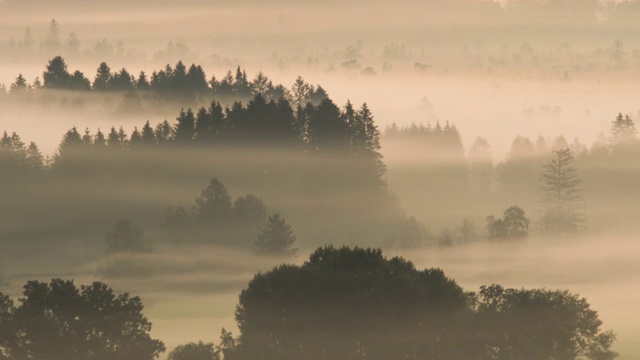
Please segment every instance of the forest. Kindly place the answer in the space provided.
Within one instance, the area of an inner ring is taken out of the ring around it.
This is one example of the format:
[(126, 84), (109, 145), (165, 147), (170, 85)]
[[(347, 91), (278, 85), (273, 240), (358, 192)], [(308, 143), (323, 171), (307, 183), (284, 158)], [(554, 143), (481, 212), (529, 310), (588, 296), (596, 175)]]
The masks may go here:
[(640, 355), (640, 328), (634, 318), (639, 300), (638, 185), (640, 180), (637, 89), (640, 43), (634, 33), (639, 1), (510, 0), (291, 2), (174, 0), (90, 2), (78, 0), (0, 0), (0, 360), (115, 359), (202, 360), (286, 359), (509, 359), (576, 360), (637, 359)]

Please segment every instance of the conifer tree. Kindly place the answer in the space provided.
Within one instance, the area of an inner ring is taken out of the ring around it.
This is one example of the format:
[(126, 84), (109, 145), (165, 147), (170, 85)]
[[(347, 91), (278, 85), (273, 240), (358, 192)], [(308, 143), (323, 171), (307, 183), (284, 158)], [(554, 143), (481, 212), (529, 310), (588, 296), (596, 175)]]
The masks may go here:
[(54, 89), (65, 89), (68, 85), (70, 74), (68, 73), (67, 66), (64, 60), (61, 56), (57, 56), (50, 60), (43, 75), (44, 83), (44, 87)]
[(26, 80), (21, 73), (20, 73), (13, 84), (11, 84), (10, 89), (11, 93), (20, 93), (25, 91), (28, 89), (28, 85)]
[(195, 133), (195, 117), (191, 109), (186, 110), (188, 111), (181, 110), (175, 127), (174, 137), (174, 141), (178, 143), (185, 144), (189, 143), (193, 140)]
[(285, 219), (275, 212), (274, 214), (270, 215), (266, 227), (260, 232), (254, 245), (254, 249), (257, 254), (268, 256), (291, 258), (296, 256), (298, 249), (291, 246), (297, 241), (290, 225), (286, 223)]
[(581, 181), (577, 174), (577, 170), (574, 166), (575, 159), (571, 150), (569, 148), (554, 151), (554, 158), (544, 166), (544, 171), (541, 177), (543, 197), (542, 201), (543, 205), (542, 212), (542, 216), (540, 221), (543, 232), (556, 235), (563, 235), (577, 232), (583, 229), (585, 218), (581, 211), (583, 207), (583, 199), (581, 195), (582, 189), (579, 188)]
[(168, 142), (172, 139), (173, 128), (166, 119), (164, 121), (158, 124), (154, 130), (155, 139), (158, 144), (164, 144)]
[(141, 71), (136, 82), (136, 89), (141, 91), (145, 91), (150, 89), (150, 84), (146, 74), (144, 71)]
[(195, 199), (194, 217), (196, 221), (205, 224), (219, 222), (226, 220), (231, 213), (232, 207), (231, 197), (225, 187), (217, 178), (213, 178), (205, 189), (204, 188), (200, 196)]
[(611, 146), (615, 148), (617, 147), (626, 146), (634, 144), (637, 140), (637, 130), (633, 121), (628, 114), (624, 116), (620, 113), (617, 117), (612, 123), (610, 134), (610, 142)]
[(150, 145), (155, 143), (155, 135), (153, 129), (150, 125), (149, 121), (147, 121), (144, 126), (143, 126), (141, 135), (142, 139), (142, 142), (145, 144)]
[(28, 147), (26, 151), (26, 164), (28, 169), (34, 172), (41, 172), (44, 170), (45, 162), (44, 158), (36, 144), (33, 142), (31, 142)]

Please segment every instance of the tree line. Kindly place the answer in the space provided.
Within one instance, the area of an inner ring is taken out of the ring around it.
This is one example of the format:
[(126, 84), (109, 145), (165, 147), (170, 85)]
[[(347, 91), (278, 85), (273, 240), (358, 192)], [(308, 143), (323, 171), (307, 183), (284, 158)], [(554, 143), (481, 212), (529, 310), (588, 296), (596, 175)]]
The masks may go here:
[[(180, 345), (169, 353), (169, 360), (322, 359), (382, 359), (400, 358), (423, 359), (573, 359), (608, 360), (619, 356), (611, 349), (616, 334), (602, 329), (602, 322), (586, 300), (568, 291), (537, 289), (510, 289), (498, 285), (482, 286), (479, 292), (467, 292), (439, 269), (418, 270), (411, 262), (401, 258), (386, 258), (379, 249), (322, 247), (314, 251), (303, 265), (280, 265), (267, 272), (256, 274), (239, 296), (235, 317), (240, 332), (237, 337), (223, 329), (218, 345), (200, 342)], [(27, 359), (78, 360), (111, 358), (145, 360), (156, 359), (165, 349), (164, 343), (150, 336), (151, 324), (144, 315), (141, 299), (125, 293), (117, 295), (107, 284), (97, 282), (79, 288), (71, 281), (55, 279), (48, 283), (31, 281), (26, 284), (18, 306), (7, 296), (0, 293), (0, 358), (8, 360)]]
[[(316, 105), (329, 96), (321, 86), (312, 86), (299, 77), (290, 90), (281, 84), (276, 84), (260, 71), (251, 81), (245, 70), (238, 66), (235, 73), (230, 70), (220, 80), (214, 76), (208, 78), (202, 66), (194, 64), (188, 66), (179, 60), (173, 67), (168, 64), (162, 69), (153, 71), (150, 75), (143, 71), (135, 75), (126, 69), (112, 70), (106, 62), (100, 63), (92, 80), (79, 70), (70, 71), (63, 56), (57, 56), (49, 60), (41, 79), (39, 77), (30, 83), (20, 73), (9, 87), (9, 93), (22, 94), (40, 89), (75, 91), (100, 93), (117, 92), (129, 93), (129, 97), (150, 93), (162, 99), (183, 102), (193, 102), (198, 100), (214, 98), (225, 100), (247, 101), (259, 94), (268, 100), (278, 101), (282, 98), (289, 100), (294, 108), (303, 107), (309, 102)], [(2, 93), (8, 90), (3, 87)]]
[[(523, 136), (516, 137), (505, 159), (496, 163), (493, 159), (489, 142), (479, 136), (468, 150), (464, 149), (455, 125), (437, 126), (414, 124), (402, 127), (393, 124), (386, 129), (382, 138), (383, 145), (389, 153), (420, 154), (414, 161), (419, 161), (419, 165), (402, 179), (405, 187), (421, 185), (420, 204), (440, 213), (449, 211), (456, 212), (465, 207), (472, 215), (474, 207), (484, 212), (486, 220), (486, 237), (493, 239), (524, 238), (531, 230), (547, 235), (583, 234), (587, 224), (586, 211), (592, 197), (604, 201), (635, 192), (634, 180), (638, 175), (633, 164), (640, 151), (640, 143), (634, 121), (629, 115), (618, 114), (611, 123), (609, 134), (601, 134), (589, 148), (577, 139), (570, 143), (562, 136), (552, 140), (541, 136), (535, 141)], [(419, 221), (408, 225), (407, 238), (423, 239), (411, 241), (407, 239), (405, 243), (439, 242), (449, 244), (480, 237), (474, 222), (465, 217), (460, 226), (452, 231), (444, 230), (440, 236), (429, 233), (428, 229), (420, 229)], [(490, 215), (484, 208), (505, 209), (501, 216)], [(538, 210), (539, 216), (532, 218), (524, 213)], [(608, 175), (612, 172), (619, 173), (618, 177)], [(447, 187), (446, 193), (440, 190)]]

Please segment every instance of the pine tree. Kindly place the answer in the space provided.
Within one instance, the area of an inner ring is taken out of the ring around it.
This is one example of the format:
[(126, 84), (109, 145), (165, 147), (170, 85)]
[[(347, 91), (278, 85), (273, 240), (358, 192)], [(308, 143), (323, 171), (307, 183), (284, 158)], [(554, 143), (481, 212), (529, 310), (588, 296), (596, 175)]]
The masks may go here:
[(155, 140), (155, 135), (153, 130), (148, 120), (143, 127), (141, 137), (142, 135), (142, 142), (148, 145), (154, 144), (156, 139)]
[(296, 256), (298, 249), (292, 247), (296, 240), (291, 227), (279, 214), (275, 213), (269, 216), (267, 225), (259, 234), (255, 243), (254, 249), (257, 254), (268, 256), (291, 258)]
[(106, 142), (106, 139), (103, 132), (99, 129), (98, 130), (93, 140), (93, 144), (96, 148), (105, 146)]
[(633, 121), (628, 114), (624, 116), (620, 113), (617, 117), (612, 123), (610, 134), (610, 143), (612, 147), (628, 146), (634, 144), (637, 140), (637, 130)]
[(68, 86), (68, 82), (71, 75), (67, 72), (67, 66), (64, 60), (61, 56), (57, 56), (49, 61), (45, 72), (43, 73), (44, 85), (45, 88), (60, 89), (64, 89)]
[(290, 101), (294, 109), (299, 107), (304, 108), (307, 104), (314, 89), (308, 84), (304, 80), (300, 75), (296, 80), (291, 89), (290, 97), (291, 96)]
[(26, 151), (26, 164), (29, 170), (36, 172), (41, 172), (44, 170), (45, 162), (44, 158), (37, 146), (34, 142), (31, 142), (28, 147)]
[(583, 199), (581, 195), (582, 190), (579, 187), (581, 181), (576, 173), (577, 171), (573, 164), (575, 159), (571, 150), (567, 148), (555, 151), (553, 160), (544, 166), (544, 172), (541, 177), (543, 196), (542, 203), (543, 203), (541, 223), (542, 229), (545, 233), (559, 235), (563, 235), (577, 232), (583, 229), (584, 225), (585, 217), (580, 211), (583, 207)]
[(136, 89), (138, 90), (145, 91), (150, 89), (150, 84), (147, 77), (146, 73), (142, 70), (139, 75), (138, 79), (136, 82)]
[(113, 149), (118, 148), (121, 144), (119, 136), (117, 131), (115, 127), (111, 127), (111, 129), (107, 137), (107, 143), (109, 147)]
[(129, 140), (130, 145), (134, 146), (141, 145), (142, 143), (142, 136), (140, 132), (136, 126), (131, 134), (130, 141)]
[(266, 98), (268, 90), (272, 85), (267, 76), (266, 76), (261, 72), (259, 72), (254, 80), (250, 84), (253, 94), (254, 95), (260, 94)]
[(21, 73), (20, 73), (13, 84), (11, 84), (10, 89), (11, 93), (20, 93), (25, 91), (28, 89), (28, 85), (26, 80)]
[(185, 144), (189, 143), (193, 140), (195, 133), (195, 117), (191, 109), (186, 110), (188, 111), (181, 110), (175, 127), (174, 140), (178, 143)]
[(225, 187), (217, 178), (213, 178), (207, 187), (203, 189), (201, 195), (195, 199), (194, 217), (196, 221), (207, 224), (208, 223), (220, 222), (226, 220), (231, 214), (232, 206), (231, 197)]
[(164, 121), (158, 124), (157, 125), (154, 131), (155, 139), (158, 144), (165, 144), (169, 142), (172, 138), (173, 128), (166, 119)]
[(99, 91), (106, 91), (110, 89), (110, 85), (112, 78), (111, 70), (108, 65), (104, 61), (98, 66), (97, 73), (93, 85), (93, 89)]

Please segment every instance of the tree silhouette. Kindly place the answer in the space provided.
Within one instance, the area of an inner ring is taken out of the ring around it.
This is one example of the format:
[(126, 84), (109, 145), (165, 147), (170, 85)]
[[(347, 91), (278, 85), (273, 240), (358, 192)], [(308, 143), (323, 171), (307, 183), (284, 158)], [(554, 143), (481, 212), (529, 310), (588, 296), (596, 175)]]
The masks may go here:
[(466, 304), (467, 299), (461, 288), (437, 269), (418, 271), (408, 262), (400, 258), (385, 259), (380, 250), (325, 247), (316, 250), (302, 266), (282, 265), (268, 272), (257, 274), (241, 294), (236, 313), (236, 319), (241, 332), (237, 351), (239, 359), (259, 358), (264, 359), (398, 359), (463, 358), (473, 345), (452, 341), (462, 336), (459, 332), (464, 328), (450, 321), (458, 316), (460, 320), (471, 313)]
[(110, 84), (112, 79), (112, 75), (111, 70), (108, 65), (104, 61), (98, 66), (97, 73), (93, 85), (93, 89), (97, 91), (105, 91), (110, 89)]
[(177, 347), (168, 354), (167, 360), (221, 360), (220, 351), (215, 347), (213, 343), (204, 343), (201, 341), (197, 343), (190, 343), (177, 346)]
[[(37, 281), (29, 281), (24, 287), (23, 296), (18, 307), (13, 307), (9, 299), (0, 294), (0, 332), (9, 334), (9, 339), (0, 337), (0, 354), (12, 360), (25, 359), (75, 360), (98, 359), (154, 360), (165, 350), (163, 343), (150, 337), (151, 324), (142, 313), (143, 305), (139, 297), (131, 297), (128, 293), (116, 294), (106, 284), (98, 282), (77, 288), (73, 282), (54, 278), (49, 284)], [(8, 307), (10, 316), (6, 317)]]
[(230, 217), (232, 206), (231, 197), (225, 187), (217, 178), (213, 178), (207, 187), (203, 189), (201, 195), (195, 199), (194, 218), (201, 223), (209, 223), (222, 222)]
[(15, 81), (11, 84), (10, 89), (11, 93), (20, 93), (25, 91), (28, 89), (28, 85), (26, 80), (23, 76), (22, 74), (19, 74)]
[(614, 149), (635, 144), (637, 140), (637, 130), (633, 121), (628, 114), (624, 116), (620, 113), (612, 123), (610, 133), (610, 144)]
[(297, 253), (298, 249), (292, 247), (296, 240), (291, 227), (279, 214), (275, 213), (269, 216), (266, 227), (260, 231), (254, 246), (255, 252), (261, 255), (281, 257), (289, 258), (294, 257)]
[(67, 88), (70, 75), (67, 70), (67, 66), (64, 60), (61, 56), (57, 56), (50, 60), (43, 75), (44, 83), (44, 88), (59, 89), (63, 89)]
[(575, 160), (571, 149), (562, 149), (554, 151), (555, 156), (550, 162), (544, 165), (544, 171), (541, 177), (543, 197), (542, 202), (543, 206), (542, 211), (542, 216), (540, 221), (543, 232), (550, 234), (563, 235), (577, 232), (583, 229), (584, 225), (585, 217), (580, 211), (584, 205), (580, 187), (581, 181), (577, 174), (577, 170), (573, 164)]
[(117, 222), (112, 230), (105, 234), (105, 242), (107, 246), (107, 251), (111, 253), (120, 252), (143, 253), (147, 253), (151, 251), (151, 242), (145, 235), (144, 230), (140, 229), (129, 220), (122, 220)]
[(517, 206), (512, 206), (505, 210), (501, 219), (497, 219), (493, 216), (489, 216), (487, 219), (487, 227), (489, 231), (489, 238), (494, 239), (511, 239), (524, 238), (528, 236), (529, 225), (530, 221), (526, 218), (524, 210)]
[(498, 285), (481, 287), (477, 306), (478, 314), (485, 330), (485, 347), (493, 349), (492, 359), (581, 359), (604, 360), (617, 358), (617, 354), (609, 349), (616, 338), (613, 332), (601, 332), (602, 321), (598, 317), (596, 311), (591, 310), (586, 300), (566, 291), (554, 291), (539, 289), (531, 290), (506, 289)]

